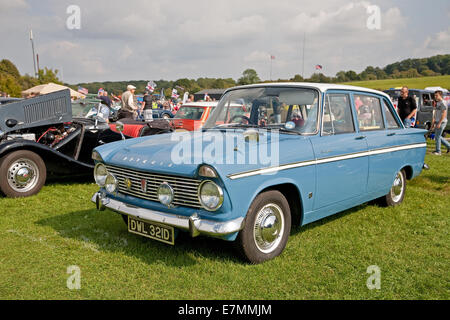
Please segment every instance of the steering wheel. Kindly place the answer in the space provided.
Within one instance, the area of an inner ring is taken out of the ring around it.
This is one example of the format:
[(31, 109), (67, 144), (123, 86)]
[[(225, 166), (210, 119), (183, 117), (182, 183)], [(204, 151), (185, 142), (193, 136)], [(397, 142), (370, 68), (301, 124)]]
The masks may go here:
[(230, 123), (233, 123), (235, 119), (241, 119), (246, 121), (248, 125), (249, 123), (250, 125), (250, 120), (247, 116), (243, 115), (235, 115), (235, 117), (234, 115), (230, 121)]

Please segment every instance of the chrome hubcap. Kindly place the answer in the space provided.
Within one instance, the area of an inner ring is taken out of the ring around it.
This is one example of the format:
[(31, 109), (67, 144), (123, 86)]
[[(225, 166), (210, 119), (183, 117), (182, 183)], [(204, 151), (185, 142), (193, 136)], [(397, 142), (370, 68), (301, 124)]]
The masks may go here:
[(265, 253), (269, 253), (275, 250), (278, 246), (281, 241), (282, 237), (284, 233), (284, 216), (282, 210), (278, 205), (272, 203), (266, 205), (258, 212), (255, 223), (254, 228), (254, 238), (256, 245), (261, 252)]
[(8, 176), (7, 178), (9, 186), (14, 190), (18, 192), (26, 192), (30, 190), (35, 187), (38, 181), (39, 177), (39, 173), (37, 165), (31, 160), (27, 159), (19, 159), (12, 164), (8, 170)]
[(403, 175), (399, 172), (397, 175), (397, 176), (394, 181), (393, 185), (391, 189), (391, 195), (394, 202), (399, 202), (403, 194), (404, 186)]

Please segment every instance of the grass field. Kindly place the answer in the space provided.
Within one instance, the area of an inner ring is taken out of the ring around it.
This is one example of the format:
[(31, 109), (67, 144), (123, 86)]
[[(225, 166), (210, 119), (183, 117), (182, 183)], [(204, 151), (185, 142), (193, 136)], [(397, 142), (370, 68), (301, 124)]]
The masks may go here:
[(381, 90), (385, 90), (391, 88), (400, 87), (405, 85), (410, 88), (419, 89), (423, 89), (427, 87), (433, 87), (438, 86), (449, 89), (450, 87), (450, 75), (446, 75), (446, 76), (426, 77), (415, 78), (379, 80), (374, 81), (370, 81), (348, 82), (342, 84), (359, 86), (374, 89)]
[[(437, 157), (429, 154), (434, 146), (430, 142), (426, 161), (431, 168), (409, 183), (404, 204), (395, 208), (384, 208), (366, 204), (302, 228), (294, 229), (284, 253), (274, 260), (255, 266), (244, 263), (236, 255), (230, 243), (208, 238), (191, 238), (184, 236), (177, 240), (174, 247), (129, 234), (120, 216), (111, 212), (97, 212), (89, 198), (98, 188), (89, 182), (56, 183), (45, 186), (40, 194), (26, 199), (0, 199), (0, 299), (450, 299), (450, 244), (449, 229), (450, 207), (450, 154)], [(368, 278), (367, 267), (377, 265), (381, 271), (381, 290), (369, 290), (365, 284)], [(69, 276), (66, 269), (74, 264), (81, 269), (81, 290), (69, 290), (66, 283)]]

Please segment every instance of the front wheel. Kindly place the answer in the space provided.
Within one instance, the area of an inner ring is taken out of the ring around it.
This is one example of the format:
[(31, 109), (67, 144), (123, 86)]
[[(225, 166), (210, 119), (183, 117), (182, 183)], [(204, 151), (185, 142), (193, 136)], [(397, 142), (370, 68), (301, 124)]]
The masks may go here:
[(7, 196), (12, 198), (25, 197), (37, 194), (40, 191), (46, 180), (46, 166), (40, 156), (33, 152), (26, 150), (19, 150), (10, 153), (0, 159), (0, 190)]
[(400, 205), (403, 201), (405, 196), (406, 190), (406, 175), (404, 170), (400, 170), (402, 171), (398, 172), (395, 178), (392, 186), (388, 194), (378, 200), (384, 206), (396, 206)]
[(237, 243), (238, 248), (246, 259), (253, 264), (261, 263), (271, 259), (281, 254), (285, 247), (290, 233), (291, 225), (291, 215), (289, 205), (283, 194), (276, 190), (272, 190), (260, 194), (255, 199), (249, 209), (246, 216), (244, 229), (239, 232)]

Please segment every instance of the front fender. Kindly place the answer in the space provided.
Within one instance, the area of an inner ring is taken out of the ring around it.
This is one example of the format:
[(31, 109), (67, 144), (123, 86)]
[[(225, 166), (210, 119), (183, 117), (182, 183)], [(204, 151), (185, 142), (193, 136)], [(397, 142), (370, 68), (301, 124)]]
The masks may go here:
[(45, 161), (48, 173), (61, 174), (86, 174), (91, 172), (94, 167), (94, 163), (86, 163), (78, 161), (45, 145), (33, 141), (23, 140), (19, 141), (13, 140), (0, 143), (0, 158), (12, 152), (19, 150), (28, 150), (36, 153)]

